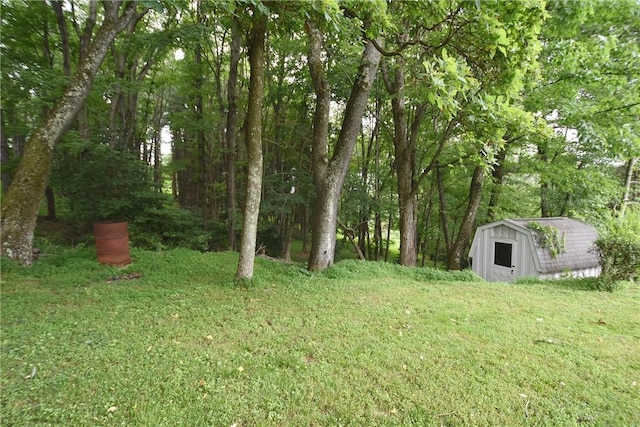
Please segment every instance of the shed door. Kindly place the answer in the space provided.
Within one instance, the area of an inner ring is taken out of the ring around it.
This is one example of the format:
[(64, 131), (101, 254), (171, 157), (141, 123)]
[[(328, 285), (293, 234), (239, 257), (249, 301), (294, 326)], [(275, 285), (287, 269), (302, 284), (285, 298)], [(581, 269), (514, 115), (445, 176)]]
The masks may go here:
[(491, 281), (511, 282), (514, 281), (517, 276), (516, 255), (516, 240), (498, 239), (492, 241), (491, 269)]

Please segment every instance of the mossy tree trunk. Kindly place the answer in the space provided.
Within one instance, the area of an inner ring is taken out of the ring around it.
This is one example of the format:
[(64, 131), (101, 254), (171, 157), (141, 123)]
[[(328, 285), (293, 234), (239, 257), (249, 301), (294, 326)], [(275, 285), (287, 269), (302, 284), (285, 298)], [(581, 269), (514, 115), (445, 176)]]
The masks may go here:
[[(258, 218), (261, 199), (263, 163), (262, 142), (262, 108), (264, 92), (264, 57), (266, 33), (267, 16), (260, 14), (254, 20), (249, 39), (249, 50), (250, 80), (247, 113), (245, 121), (247, 154), (247, 184), (239, 261), (236, 273), (236, 279), (241, 280), (253, 278)], [(254, 14), (259, 13), (254, 9)]]
[[(71, 124), (87, 97), (96, 74), (111, 44), (118, 33), (122, 31), (131, 20), (138, 16), (135, 2), (108, 2), (104, 2), (105, 14), (103, 22), (96, 34), (83, 61), (79, 65), (69, 85), (62, 96), (40, 125), (31, 134), (11, 185), (3, 201), (0, 220), (2, 248), (2, 254), (19, 261), (23, 264), (30, 264), (32, 260), (32, 245), (38, 210), (49, 179), (54, 147)], [(141, 12), (146, 14), (146, 8)]]

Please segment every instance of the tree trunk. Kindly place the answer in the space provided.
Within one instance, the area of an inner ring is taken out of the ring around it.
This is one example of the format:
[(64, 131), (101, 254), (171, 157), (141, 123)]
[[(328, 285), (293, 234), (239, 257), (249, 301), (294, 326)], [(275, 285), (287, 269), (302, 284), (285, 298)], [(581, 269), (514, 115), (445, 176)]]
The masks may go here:
[(305, 203), (303, 207), (303, 219), (301, 227), (302, 249), (302, 253), (307, 254), (309, 251), (309, 241), (308, 237), (309, 231), (309, 220), (310, 216), (308, 203)]
[(379, 260), (382, 253), (382, 221), (380, 201), (381, 186), (380, 171), (380, 127), (380, 117), (382, 102), (379, 98), (376, 101), (376, 126), (374, 127), (373, 136), (375, 140), (374, 166), (375, 170), (374, 177), (374, 204), (376, 210), (374, 216), (374, 249), (375, 253), (373, 258), (377, 261)]
[[(545, 176), (545, 172), (540, 173), (540, 203), (541, 217), (551, 217), (551, 209), (549, 200), (550, 196), (550, 190)], [(542, 164), (546, 167), (548, 160), (547, 152), (546, 151), (546, 147), (539, 145), (538, 148), (538, 155)]]
[(392, 215), (390, 212), (389, 216), (388, 221), (386, 238), (385, 251), (384, 262), (388, 262), (389, 253), (390, 241), (390, 237), (392, 225)]
[[(424, 119), (426, 104), (418, 107), (413, 116), (412, 121), (407, 119), (406, 101), (404, 92), (405, 80), (405, 62), (403, 56), (398, 56), (395, 60), (392, 76), (389, 62), (385, 63), (383, 67), (383, 74), (386, 90), (391, 95), (392, 113), (394, 128), (393, 140), (395, 157), (394, 161), (398, 184), (400, 243), (400, 264), (406, 266), (415, 266), (417, 262), (418, 248), (417, 234), (418, 224), (418, 205), (417, 192), (420, 180), (416, 178), (416, 149), (420, 125)], [(408, 35), (401, 35), (401, 42), (408, 40)], [(409, 124), (412, 128), (409, 134)]]
[[(75, 17), (74, 2), (71, 2), (71, 6), (73, 18), (73, 25), (80, 40), (79, 58), (78, 63), (82, 63), (88, 56), (94, 30), (97, 20), (98, 0), (89, 0), (89, 12), (85, 22), (84, 31), (81, 33)], [(86, 102), (83, 102), (80, 106), (77, 115), (77, 125), (79, 136), (87, 141), (90, 137), (88, 113)], [(124, 30), (124, 25), (119, 31)]]
[(227, 85), (227, 92), (228, 108), (225, 132), (226, 193), (227, 203), (228, 243), (229, 249), (233, 251), (237, 250), (236, 235), (236, 212), (237, 208), (236, 193), (236, 140), (238, 112), (238, 97), (236, 88), (238, 79), (238, 66), (241, 54), (241, 32), (237, 27), (233, 27), (232, 34), (229, 75)]
[[(247, 112), (245, 125), (246, 133), (247, 159), (247, 185), (240, 253), (236, 276), (238, 280), (249, 279), (253, 277), (258, 218), (261, 198), (263, 160), (261, 127), (262, 123), (262, 107), (264, 92), (264, 57), (267, 17), (266, 15), (259, 15), (254, 20), (249, 41), (250, 80)], [(254, 9), (254, 14), (258, 13)]]
[(383, 73), (386, 89), (392, 97), (392, 114), (394, 126), (394, 132), (393, 137), (395, 158), (394, 162), (398, 181), (399, 211), (400, 245), (400, 265), (415, 266), (417, 261), (417, 243), (416, 239), (417, 223), (417, 201), (413, 190), (414, 182), (414, 167), (413, 148), (408, 140), (408, 130), (404, 92), (404, 59), (400, 56), (395, 59), (395, 67), (393, 76), (389, 75), (388, 66), (383, 66)]
[(322, 48), (320, 31), (307, 24), (307, 30), (310, 40), (309, 65), (316, 94), (316, 111), (314, 117), (314, 130), (312, 156), (313, 179), (316, 190), (316, 199), (312, 230), (312, 244), (308, 267), (310, 271), (322, 271), (334, 263), (338, 204), (341, 191), (361, 126), (362, 119), (377, 70), (381, 55), (370, 40), (366, 42), (360, 66), (346, 107), (342, 125), (332, 158), (327, 160), (328, 149), (327, 144), (329, 103), (330, 95), (321, 58)]
[(154, 184), (158, 192), (162, 192), (163, 183), (162, 168), (162, 154), (161, 150), (162, 144), (162, 133), (163, 123), (162, 116), (165, 108), (164, 97), (164, 93), (160, 92), (156, 97), (154, 104), (154, 112), (152, 120), (152, 125), (153, 133), (152, 140), (153, 170)]
[(459, 231), (454, 243), (448, 253), (447, 260), (447, 267), (451, 270), (462, 270), (462, 259), (469, 242), (472, 233), (475, 220), (480, 204), (482, 197), (482, 188), (484, 176), (484, 170), (482, 166), (476, 166), (471, 182), (469, 194), (469, 201), (461, 222)]
[(332, 265), (334, 261), (336, 242), (336, 233), (338, 202), (341, 188), (335, 182), (325, 181), (323, 185), (317, 188), (312, 223), (312, 236), (311, 247), (308, 266), (308, 271), (321, 271)]
[(487, 213), (487, 222), (493, 222), (496, 218), (496, 210), (498, 206), (499, 198), (504, 181), (504, 167), (503, 165), (506, 158), (507, 149), (506, 145), (501, 147), (496, 157), (496, 161), (492, 173), (492, 186)]
[(442, 229), (443, 237), (444, 237), (446, 250), (449, 251), (451, 247), (450, 240), (450, 235), (448, 227), (448, 222), (446, 217), (447, 213), (447, 208), (445, 194), (444, 184), (442, 178), (442, 168), (439, 164), (436, 167), (436, 181), (438, 190), (439, 202), (439, 211)]
[(431, 199), (431, 195), (429, 195), (429, 200), (427, 204), (425, 215), (424, 230), (424, 237), (422, 247), (422, 254), (421, 267), (424, 267), (426, 264), (426, 259), (428, 255), (429, 232), (430, 224), (431, 211), (433, 206)]
[(6, 172), (6, 166), (9, 160), (10, 150), (9, 151), (8, 137), (6, 133), (4, 109), (0, 108), (0, 168), (1, 172), (0, 174), (0, 178), (2, 182), (2, 193), (3, 195), (7, 193), (10, 184), (11, 178), (10, 174)]
[(624, 191), (622, 199), (621, 211), (620, 216), (624, 217), (627, 205), (630, 203), (631, 186), (633, 178), (634, 170), (635, 166), (639, 159), (638, 157), (633, 157), (628, 160), (626, 168), (625, 180), (624, 187)]
[(32, 132), (10, 188), (3, 203), (0, 222), (1, 228), (2, 253), (13, 259), (17, 259), (23, 264), (30, 264), (32, 260), (32, 244), (38, 209), (49, 178), (54, 146), (71, 124), (87, 97), (95, 76), (111, 44), (118, 33), (122, 31), (128, 22), (136, 17), (136, 2), (125, 3), (124, 10), (119, 16), (118, 3), (104, 2), (105, 18), (97, 33), (84, 61), (79, 64), (76, 73), (62, 96), (40, 126)]
[(56, 16), (58, 28), (59, 29), (61, 44), (61, 49), (63, 56), (63, 72), (66, 77), (71, 77), (71, 59), (69, 37), (67, 22), (64, 16), (63, 7), (63, 2), (58, 0), (50, 2)]
[(56, 211), (55, 196), (53, 189), (48, 185), (45, 190), (45, 196), (47, 208), (47, 212), (46, 219), (52, 221), (56, 221), (57, 219)]
[(330, 103), (331, 95), (322, 60), (322, 33), (311, 22), (307, 22), (305, 28), (310, 41), (308, 60), (310, 73), (316, 96), (313, 120), (312, 152), (311, 157), (313, 182), (317, 192), (312, 217), (312, 239), (308, 270), (322, 270), (332, 263), (335, 250), (335, 242), (337, 215), (337, 210), (327, 204), (325, 200), (331, 201), (332, 195), (320, 194), (329, 190), (325, 184), (324, 179), (327, 173), (328, 161), (328, 134)]

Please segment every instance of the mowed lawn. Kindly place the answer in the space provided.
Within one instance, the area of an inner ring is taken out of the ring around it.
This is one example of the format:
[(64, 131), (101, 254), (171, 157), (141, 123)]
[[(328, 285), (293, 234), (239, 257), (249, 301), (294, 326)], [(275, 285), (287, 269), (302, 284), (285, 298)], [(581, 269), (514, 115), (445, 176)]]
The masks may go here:
[(564, 425), (640, 426), (640, 285), (627, 283), (613, 294), (588, 290), (578, 282), (494, 284), (478, 281), (469, 273), (450, 274), (429, 269), (410, 269), (383, 263), (343, 261), (321, 274), (309, 274), (302, 265), (257, 258), (255, 280), (239, 286), (232, 281), (238, 255), (231, 253), (200, 253), (183, 250), (160, 252), (133, 251), (134, 264), (122, 269), (99, 266), (91, 249), (47, 250), (33, 267), (23, 269), (3, 261), (1, 291), (1, 426), (39, 425), (214, 426), (468, 425), (473, 426)]

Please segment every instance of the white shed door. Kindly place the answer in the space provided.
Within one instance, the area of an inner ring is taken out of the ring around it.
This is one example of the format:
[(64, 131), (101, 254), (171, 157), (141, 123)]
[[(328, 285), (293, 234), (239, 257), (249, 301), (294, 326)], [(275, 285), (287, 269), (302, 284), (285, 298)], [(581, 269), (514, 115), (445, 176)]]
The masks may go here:
[(492, 241), (491, 270), (491, 281), (509, 282), (513, 282), (517, 276), (517, 267), (515, 262), (516, 258), (516, 240), (496, 239)]

